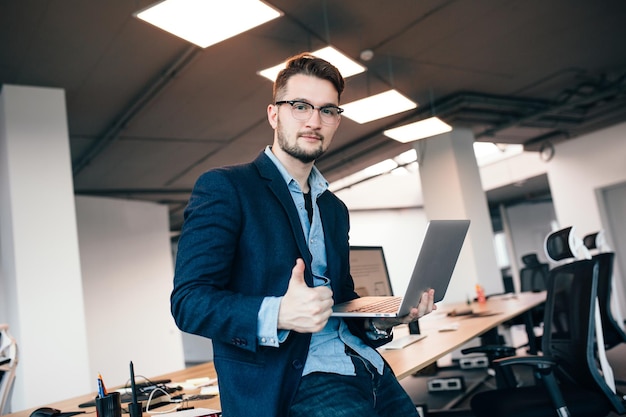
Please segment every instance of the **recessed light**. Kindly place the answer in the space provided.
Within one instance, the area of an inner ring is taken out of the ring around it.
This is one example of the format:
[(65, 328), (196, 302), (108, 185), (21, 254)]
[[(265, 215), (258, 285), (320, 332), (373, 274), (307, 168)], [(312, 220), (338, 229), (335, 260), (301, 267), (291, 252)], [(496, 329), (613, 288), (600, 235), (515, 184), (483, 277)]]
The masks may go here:
[(387, 91), (345, 104), (341, 106), (345, 111), (342, 115), (361, 124), (365, 123), (405, 111), (416, 108), (417, 104), (400, 93), (395, 88)]
[(405, 143), (417, 140), (451, 131), (452, 127), (436, 117), (433, 117), (384, 131), (384, 135), (400, 142)]
[(259, 0), (237, 0), (219, 1), (197, 0), (163, 0), (134, 14), (136, 17), (203, 48), (207, 47), (239, 34), (283, 15), (281, 11)]
[[(340, 72), (344, 78), (346, 78), (364, 72), (366, 68), (347, 56), (340, 52), (332, 46), (328, 46), (321, 49), (311, 52), (311, 54), (327, 61), (334, 65)], [(258, 72), (258, 74), (273, 82), (274, 82), (279, 72), (285, 68), (286, 62), (285, 61), (277, 65)]]

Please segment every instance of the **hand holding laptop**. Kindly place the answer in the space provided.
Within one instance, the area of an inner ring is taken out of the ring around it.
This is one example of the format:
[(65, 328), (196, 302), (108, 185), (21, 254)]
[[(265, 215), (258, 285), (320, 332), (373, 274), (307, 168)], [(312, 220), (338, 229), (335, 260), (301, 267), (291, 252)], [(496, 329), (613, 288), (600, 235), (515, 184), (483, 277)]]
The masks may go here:
[(434, 289), (429, 290), (424, 292), (420, 298), (416, 303), (417, 305), (410, 310), (409, 314), (401, 317), (392, 317), (372, 318), (373, 324), (381, 330), (390, 328), (402, 324), (406, 324), (413, 322), (437, 309), (437, 307), (434, 303)]

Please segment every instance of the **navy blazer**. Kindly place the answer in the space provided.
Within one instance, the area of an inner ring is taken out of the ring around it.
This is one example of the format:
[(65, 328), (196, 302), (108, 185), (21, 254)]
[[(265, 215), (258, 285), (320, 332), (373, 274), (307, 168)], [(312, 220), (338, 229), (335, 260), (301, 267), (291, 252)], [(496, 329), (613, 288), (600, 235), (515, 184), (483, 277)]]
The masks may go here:
[[(262, 346), (257, 343), (257, 315), (264, 297), (285, 295), (296, 258), (302, 258), (306, 264), (305, 281), (312, 287), (311, 260), (296, 208), (283, 177), (268, 156), (262, 152), (252, 163), (212, 170), (201, 175), (196, 184), (185, 212), (185, 220), (179, 242), (171, 304), (172, 314), (179, 328), (183, 331), (213, 339), (214, 361), (218, 376), (223, 417), (246, 417), (250, 415), (286, 417), (299, 383), (307, 356), (311, 335), (292, 332), (279, 348)], [(330, 280), (335, 302), (343, 302), (357, 297), (349, 270), (349, 219), (347, 207), (329, 190), (318, 198), (328, 262), (327, 276)], [(347, 320), (351, 331), (373, 347), (372, 342), (365, 336), (363, 320)]]

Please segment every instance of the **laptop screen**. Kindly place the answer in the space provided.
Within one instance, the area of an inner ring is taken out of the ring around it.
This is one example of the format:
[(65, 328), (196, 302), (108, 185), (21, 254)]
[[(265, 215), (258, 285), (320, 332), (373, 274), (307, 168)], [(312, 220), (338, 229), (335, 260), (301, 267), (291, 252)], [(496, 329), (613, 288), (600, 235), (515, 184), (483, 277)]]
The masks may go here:
[(350, 269), (357, 294), (362, 297), (367, 296), (389, 296), (393, 295), (390, 280), (384, 255), (383, 248), (379, 246), (350, 246)]

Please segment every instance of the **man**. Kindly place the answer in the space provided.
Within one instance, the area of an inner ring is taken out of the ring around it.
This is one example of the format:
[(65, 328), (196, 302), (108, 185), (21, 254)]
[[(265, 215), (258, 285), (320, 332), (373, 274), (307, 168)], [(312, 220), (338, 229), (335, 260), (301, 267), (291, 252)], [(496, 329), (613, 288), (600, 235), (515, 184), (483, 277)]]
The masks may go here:
[(347, 207), (327, 189), (328, 184), (313, 163), (328, 149), (339, 123), (342, 111), (338, 106), (344, 83), (339, 71), (328, 62), (305, 53), (292, 58), (274, 83), (273, 102), (267, 109), (268, 120), (274, 131), (274, 142), (251, 163), (208, 171), (198, 179), (185, 212), (185, 223), (180, 237), (173, 292), (171, 298), (173, 316), (182, 331), (212, 338), (223, 417), (272, 416), (282, 417), (319, 416), (417, 416), (415, 407), (375, 348), (391, 340), (391, 326), (412, 321), (434, 310), (432, 291), (424, 294), (409, 315), (399, 320), (340, 319), (331, 317), (332, 304), (357, 298), (349, 271), (349, 221)]

